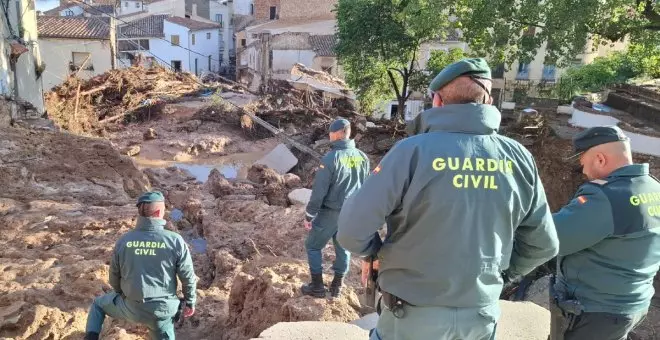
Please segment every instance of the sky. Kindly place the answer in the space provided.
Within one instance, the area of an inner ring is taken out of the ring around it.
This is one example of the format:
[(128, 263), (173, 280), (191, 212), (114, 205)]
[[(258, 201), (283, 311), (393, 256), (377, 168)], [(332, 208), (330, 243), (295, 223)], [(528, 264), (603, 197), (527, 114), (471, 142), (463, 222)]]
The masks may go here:
[(41, 11), (46, 11), (56, 7), (59, 6), (59, 0), (36, 0), (35, 5), (36, 3), (36, 10)]

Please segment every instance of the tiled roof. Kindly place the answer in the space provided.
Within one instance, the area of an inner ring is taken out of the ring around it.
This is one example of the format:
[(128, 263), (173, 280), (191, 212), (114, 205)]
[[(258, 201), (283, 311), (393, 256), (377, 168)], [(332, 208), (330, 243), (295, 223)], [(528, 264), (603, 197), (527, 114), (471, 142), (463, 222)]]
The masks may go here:
[(175, 17), (170, 17), (166, 19), (167, 21), (187, 28), (191, 30), (200, 30), (220, 28), (221, 26), (216, 23), (208, 23), (186, 18), (174, 16)]
[(169, 16), (165, 14), (166, 15), (154, 15), (132, 21), (119, 27), (119, 38), (155, 37), (164, 37), (164, 30), (163, 32), (164, 20)]
[(38, 32), (39, 38), (58, 38), (81, 39), (110, 39), (109, 18), (69, 16), (68, 17), (48, 16), (37, 16)]
[(94, 7), (85, 11), (93, 15), (104, 13), (102, 14), (114, 14), (115, 9), (113, 5), (95, 4), (91, 6)]
[(336, 37), (333, 35), (309, 35), (309, 42), (313, 49), (317, 54), (317, 56), (335, 56), (334, 48), (336, 44)]

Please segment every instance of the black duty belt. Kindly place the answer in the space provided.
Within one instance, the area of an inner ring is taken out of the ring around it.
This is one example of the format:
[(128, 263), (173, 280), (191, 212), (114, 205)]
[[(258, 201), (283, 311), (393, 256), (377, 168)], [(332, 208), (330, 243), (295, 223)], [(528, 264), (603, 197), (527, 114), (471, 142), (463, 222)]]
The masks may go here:
[(396, 296), (385, 291), (381, 291), (381, 297), (379, 301), (377, 309), (380, 316), (380, 303), (382, 302), (385, 307), (391, 311), (396, 318), (402, 318), (405, 316), (404, 305), (416, 306)]

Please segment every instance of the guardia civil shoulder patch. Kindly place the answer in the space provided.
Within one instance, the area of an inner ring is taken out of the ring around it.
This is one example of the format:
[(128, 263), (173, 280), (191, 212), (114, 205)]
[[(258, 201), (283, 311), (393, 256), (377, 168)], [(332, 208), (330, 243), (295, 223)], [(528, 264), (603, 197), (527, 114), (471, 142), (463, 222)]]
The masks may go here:
[(577, 201), (581, 204), (583, 204), (587, 202), (587, 201), (586, 197), (582, 196), (578, 196), (577, 199)]
[(372, 174), (378, 174), (381, 170), (381, 168), (380, 163), (372, 172)]

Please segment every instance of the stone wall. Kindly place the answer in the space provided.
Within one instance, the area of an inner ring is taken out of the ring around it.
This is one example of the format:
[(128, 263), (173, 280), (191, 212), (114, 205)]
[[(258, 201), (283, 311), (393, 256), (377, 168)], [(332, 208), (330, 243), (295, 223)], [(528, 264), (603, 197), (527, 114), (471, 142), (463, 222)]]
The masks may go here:
[(332, 11), (337, 3), (337, 0), (282, 0), (281, 7), (280, 18), (283, 19), (303, 18), (308, 19), (334, 19), (334, 13)]
[(12, 106), (11, 102), (4, 99), (0, 98), (0, 127), (6, 127), (10, 126), (11, 122), (12, 114)]
[(645, 97), (635, 96), (630, 96), (623, 93), (613, 92), (608, 95), (605, 105), (627, 112), (636, 117), (641, 118), (656, 123), (660, 123), (660, 102), (656, 104)]
[(301, 33), (291, 32), (289, 33), (285, 33), (272, 36), (271, 41), (271, 48), (274, 50), (311, 50), (312, 48), (309, 42), (309, 33)]
[(255, 20), (266, 20), (270, 19), (270, 7), (277, 7), (277, 14), (279, 14), (281, 10), (280, 0), (255, 0), (254, 4), (255, 10)]

